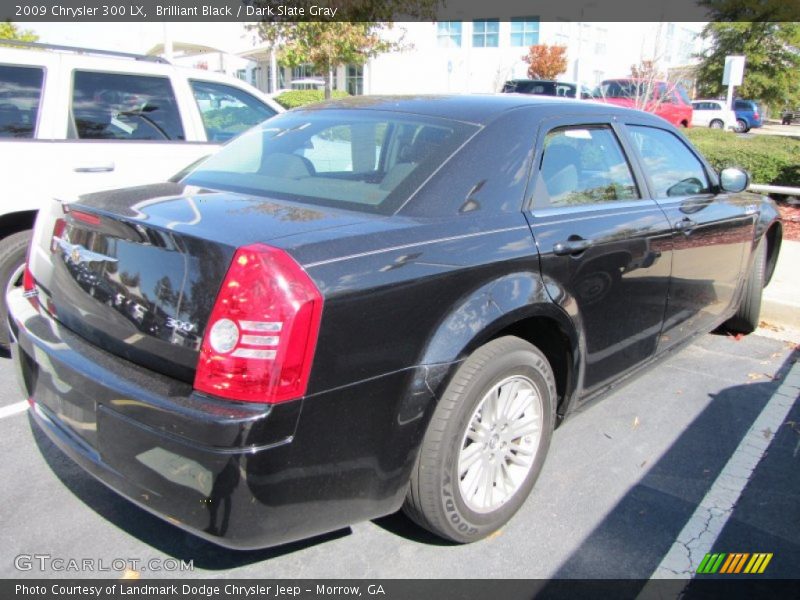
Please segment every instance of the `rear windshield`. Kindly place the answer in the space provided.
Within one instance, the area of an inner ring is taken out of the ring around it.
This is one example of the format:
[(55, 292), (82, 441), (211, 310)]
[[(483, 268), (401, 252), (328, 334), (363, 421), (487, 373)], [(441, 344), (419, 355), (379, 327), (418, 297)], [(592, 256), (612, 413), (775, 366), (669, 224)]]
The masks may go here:
[(757, 110), (757, 106), (755, 102), (750, 101), (746, 101), (736, 100), (734, 106), (736, 109), (745, 110)]
[(673, 91), (680, 99), (683, 104), (690, 105), (691, 101), (686, 91), (679, 85), (646, 80), (608, 80), (601, 83), (591, 94), (597, 98), (623, 98), (632, 99), (644, 97), (654, 97), (669, 98)]
[(192, 170), (182, 181), (187, 184), (216, 189), (390, 215), (446, 160), (476, 131), (477, 126), (446, 120), (372, 110), (321, 110), (292, 112), (275, 117), (239, 136)]
[(617, 81), (613, 80), (611, 81), (605, 81), (595, 90), (594, 95), (598, 97), (613, 98), (634, 98), (643, 95), (653, 84), (648, 85), (643, 82), (639, 82), (628, 80), (621, 80)]
[(574, 84), (549, 81), (523, 80), (512, 80), (505, 83), (502, 91), (506, 93), (524, 93), (536, 95), (545, 95), (575, 98), (576, 94), (577, 86)]

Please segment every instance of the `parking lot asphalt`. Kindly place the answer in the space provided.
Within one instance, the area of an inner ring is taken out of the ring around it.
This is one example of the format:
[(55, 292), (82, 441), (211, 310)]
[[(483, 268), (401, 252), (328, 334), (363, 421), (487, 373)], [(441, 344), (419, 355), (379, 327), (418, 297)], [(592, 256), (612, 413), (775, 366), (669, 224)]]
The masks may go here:
[[(762, 432), (766, 452), (754, 462), (755, 469), (742, 478), (742, 489), (713, 538), (708, 552), (773, 552), (765, 577), (800, 578), (800, 531), (796, 526), (800, 508), (800, 405), (797, 401), (800, 371), (796, 344), (754, 335), (738, 340), (728, 335), (709, 334), (597, 403), (568, 419), (556, 432), (545, 468), (533, 494), (513, 520), (495, 536), (468, 546), (450, 545), (420, 530), (401, 515), (392, 515), (310, 540), (262, 551), (238, 552), (221, 549), (160, 520), (114, 494), (63, 456), (29, 421), (26, 412), (14, 411), (21, 401), (9, 360), (0, 358), (0, 415), (0, 445), (4, 454), (0, 541), (0, 577), (122, 577), (119, 559), (138, 567), (127, 575), (146, 577), (300, 578), (647, 578), (656, 572), (717, 481), (725, 477), (738, 447), (747, 445), (748, 431), (776, 397), (790, 393), (788, 413)], [(46, 555), (53, 559), (89, 559), (108, 570), (72, 572), (24, 559), (20, 565), (19, 556)], [(156, 566), (175, 568), (169, 559), (191, 562), (192, 570), (156, 571)]]

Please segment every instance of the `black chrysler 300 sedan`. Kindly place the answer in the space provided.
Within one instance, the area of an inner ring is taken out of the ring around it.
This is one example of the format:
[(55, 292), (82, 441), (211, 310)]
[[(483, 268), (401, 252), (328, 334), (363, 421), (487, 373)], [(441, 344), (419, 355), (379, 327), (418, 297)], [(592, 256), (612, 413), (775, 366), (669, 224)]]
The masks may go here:
[(500, 528), (525, 501), (542, 467), (554, 427), (568, 413), (694, 337), (720, 326), (748, 333), (758, 322), (761, 293), (774, 268), (782, 239), (778, 215), (771, 201), (745, 192), (748, 176), (734, 167), (717, 173), (671, 125), (653, 115), (604, 105), (526, 96), (361, 98), (285, 113), (244, 134), (173, 182), (90, 195), (40, 212), (22, 288), (9, 294), (14, 359), (32, 417), (60, 448), (100, 480), (142, 507), (218, 544), (236, 548), (264, 547), (313, 535), (404, 508), (417, 523), (453, 541), (472, 542)]

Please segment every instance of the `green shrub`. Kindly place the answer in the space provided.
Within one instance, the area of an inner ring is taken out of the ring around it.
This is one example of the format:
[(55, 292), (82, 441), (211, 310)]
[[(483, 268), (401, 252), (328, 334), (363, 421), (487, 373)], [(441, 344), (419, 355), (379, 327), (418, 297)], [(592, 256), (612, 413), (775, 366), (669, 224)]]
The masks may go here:
[(749, 172), (754, 183), (790, 186), (800, 186), (800, 139), (782, 136), (755, 134), (747, 137), (725, 132), (703, 128), (692, 128), (684, 131), (688, 138), (716, 169), (734, 166), (742, 168)]
[[(277, 102), (287, 109), (290, 109), (322, 101), (324, 100), (324, 90), (294, 90), (287, 91), (274, 98)], [(342, 98), (350, 95), (347, 92), (336, 90), (332, 90), (332, 99)]]

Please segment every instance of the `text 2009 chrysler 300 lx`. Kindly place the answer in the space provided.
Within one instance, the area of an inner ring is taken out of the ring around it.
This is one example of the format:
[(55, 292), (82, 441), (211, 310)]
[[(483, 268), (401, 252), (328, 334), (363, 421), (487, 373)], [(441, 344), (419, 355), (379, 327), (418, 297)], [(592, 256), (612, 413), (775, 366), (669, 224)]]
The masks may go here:
[(717, 174), (671, 125), (653, 115), (604, 105), (505, 94), (497, 97), (361, 98), (285, 113), (239, 137), (177, 182), (84, 196), (70, 205), (56, 203), (38, 218), (23, 289), (10, 293), (13, 353), (33, 417), (61, 449), (111, 488), (174, 523), (227, 547), (253, 548), (295, 540), (396, 511), (402, 506), (420, 525), (459, 543), (477, 540), (502, 526), (523, 503), (541, 469), (555, 424), (569, 412), (659, 356), (720, 325), (749, 332), (757, 325), (761, 293), (775, 266), (782, 235), (772, 202), (744, 192), (748, 175), (734, 168)]

